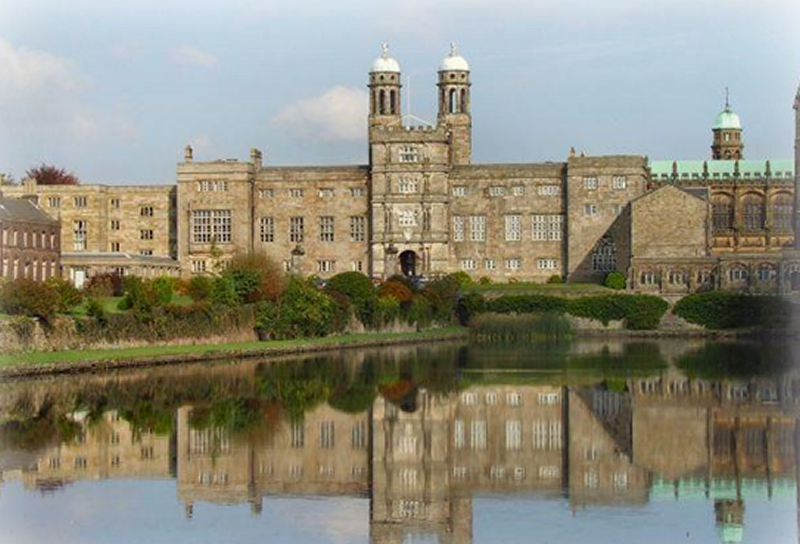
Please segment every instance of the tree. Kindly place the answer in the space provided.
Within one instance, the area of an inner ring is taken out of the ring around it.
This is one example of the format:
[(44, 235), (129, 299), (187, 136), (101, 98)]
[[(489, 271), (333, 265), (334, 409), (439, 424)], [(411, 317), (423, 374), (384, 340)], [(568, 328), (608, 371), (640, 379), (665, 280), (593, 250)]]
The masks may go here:
[(26, 177), (35, 178), (39, 185), (76, 185), (80, 184), (80, 180), (75, 174), (64, 169), (42, 163), (40, 166), (29, 169), (26, 173)]

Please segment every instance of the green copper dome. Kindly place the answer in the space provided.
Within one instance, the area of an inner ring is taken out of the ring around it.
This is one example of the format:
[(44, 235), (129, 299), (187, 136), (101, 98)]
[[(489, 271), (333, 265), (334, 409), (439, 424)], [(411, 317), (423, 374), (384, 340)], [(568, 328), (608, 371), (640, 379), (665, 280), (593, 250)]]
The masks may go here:
[(713, 130), (728, 130), (732, 129), (741, 130), (742, 128), (739, 116), (727, 105), (724, 110), (717, 115)]

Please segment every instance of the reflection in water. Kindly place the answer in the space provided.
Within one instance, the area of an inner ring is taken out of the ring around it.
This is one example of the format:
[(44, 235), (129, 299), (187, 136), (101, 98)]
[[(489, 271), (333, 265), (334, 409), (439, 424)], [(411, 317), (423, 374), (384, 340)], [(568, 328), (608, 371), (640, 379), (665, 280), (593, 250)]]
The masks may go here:
[(190, 518), (196, 503), (249, 503), (254, 514), (261, 512), (264, 496), (345, 496), (370, 498), (370, 540), (374, 543), (401, 543), (413, 535), (456, 544), (472, 542), (474, 496), (540, 493), (544, 500), (567, 498), (573, 509), (703, 497), (714, 502), (715, 521), (721, 542), (739, 542), (743, 539), (748, 498), (795, 495), (795, 432), (800, 395), (800, 374), (793, 370), (793, 352), (779, 346), (767, 350), (739, 344), (586, 342), (567, 345), (506, 349), (453, 346), (360, 351), (280, 362), (189, 367), (0, 384), (0, 467), (3, 481), (20, 478), (26, 488), (50, 493), (73, 481), (113, 478), (176, 479), (178, 496)]

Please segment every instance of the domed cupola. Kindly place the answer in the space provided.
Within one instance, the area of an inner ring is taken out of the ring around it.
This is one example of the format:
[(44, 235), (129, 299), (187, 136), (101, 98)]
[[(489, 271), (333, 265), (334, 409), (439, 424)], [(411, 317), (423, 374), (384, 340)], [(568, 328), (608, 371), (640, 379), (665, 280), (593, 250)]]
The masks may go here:
[(456, 45), (453, 43), (449, 54), (441, 61), (439, 69), (440, 72), (445, 71), (461, 71), (468, 72), (470, 68), (468, 63), (464, 57), (457, 53)]
[(383, 43), (382, 46), (382, 52), (380, 56), (374, 60), (371, 71), (372, 73), (383, 72), (395, 73), (399, 74), (401, 70), (399, 63), (393, 58), (389, 56), (388, 49), (388, 44)]
[(399, 125), (401, 120), (401, 73), (399, 63), (393, 58), (389, 56), (388, 44), (381, 44), (382, 53), (373, 63), (369, 74), (370, 106), (369, 123), (370, 127)]
[(743, 152), (744, 146), (742, 135), (742, 126), (740, 118), (732, 109), (729, 102), (728, 92), (726, 88), (726, 95), (725, 108), (717, 115), (712, 130), (713, 134), (712, 155), (713, 160), (740, 160), (744, 158)]

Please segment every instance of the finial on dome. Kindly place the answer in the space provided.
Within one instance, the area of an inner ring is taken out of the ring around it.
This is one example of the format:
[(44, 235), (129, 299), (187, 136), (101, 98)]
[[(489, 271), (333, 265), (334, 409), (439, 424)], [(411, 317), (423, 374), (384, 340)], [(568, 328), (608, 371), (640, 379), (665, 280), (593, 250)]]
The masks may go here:
[(389, 48), (389, 47), (388, 43), (383, 42), (382, 44), (381, 42), (381, 48), (382, 52), (381, 54), (381, 58), (386, 59), (388, 58)]
[(725, 90), (725, 109), (730, 109), (729, 96), (729, 89), (726, 85)]
[(450, 45), (450, 56), (453, 57), (457, 56), (457, 47), (455, 42), (451, 42)]

